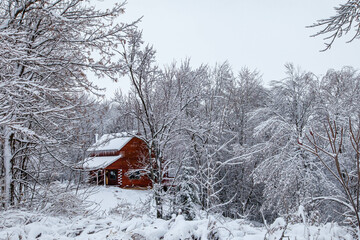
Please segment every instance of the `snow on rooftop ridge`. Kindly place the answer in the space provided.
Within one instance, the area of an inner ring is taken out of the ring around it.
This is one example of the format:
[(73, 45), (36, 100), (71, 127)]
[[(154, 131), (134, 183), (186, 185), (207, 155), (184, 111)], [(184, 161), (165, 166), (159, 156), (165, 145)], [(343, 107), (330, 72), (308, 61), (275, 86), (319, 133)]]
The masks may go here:
[(100, 137), (96, 143), (91, 146), (88, 150), (89, 151), (117, 151), (123, 148), (136, 134), (134, 131), (129, 133), (127, 132), (115, 133), (105, 134)]
[(137, 132), (136, 131), (133, 131), (129, 132), (125, 132), (115, 133), (103, 134), (98, 141), (101, 141), (103, 139), (115, 138), (128, 137), (136, 135)]
[(83, 167), (86, 169), (97, 169), (104, 168), (110, 165), (122, 157), (122, 155), (117, 155), (119, 156), (111, 156), (93, 157), (89, 157), (84, 160)]

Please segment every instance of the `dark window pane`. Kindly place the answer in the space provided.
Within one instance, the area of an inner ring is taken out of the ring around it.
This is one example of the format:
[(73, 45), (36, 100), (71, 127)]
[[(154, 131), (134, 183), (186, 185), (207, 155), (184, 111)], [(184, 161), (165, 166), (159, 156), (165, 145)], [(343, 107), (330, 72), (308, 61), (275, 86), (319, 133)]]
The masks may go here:
[(133, 180), (140, 179), (141, 175), (140, 171), (134, 171), (129, 174), (129, 179)]
[(115, 180), (116, 178), (116, 172), (113, 170), (112, 169), (109, 173), (110, 177), (110, 179)]

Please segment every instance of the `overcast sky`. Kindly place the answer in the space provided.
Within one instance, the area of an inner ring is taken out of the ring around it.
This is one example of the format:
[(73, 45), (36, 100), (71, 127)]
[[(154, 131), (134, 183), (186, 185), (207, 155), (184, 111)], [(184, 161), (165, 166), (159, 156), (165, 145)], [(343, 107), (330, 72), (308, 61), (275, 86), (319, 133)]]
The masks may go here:
[[(343, 0), (219, 0), (128, 0), (123, 21), (131, 21), (143, 16), (142, 22), (138, 25), (143, 31), (144, 41), (153, 45), (157, 52), (157, 59), (160, 66), (168, 65), (175, 60), (180, 61), (186, 58), (191, 58), (192, 65), (196, 67), (203, 63), (214, 65), (218, 62), (228, 61), (235, 72), (246, 66), (252, 69), (257, 69), (262, 74), (264, 83), (284, 78), (284, 64), (289, 62), (320, 75), (324, 74), (329, 68), (339, 69), (344, 66), (350, 65), (358, 69), (358, 55), (360, 48), (360, 39), (346, 45), (345, 41), (351, 39), (350, 35), (338, 40), (331, 49), (325, 52), (318, 52), (324, 48), (322, 37), (313, 38), (309, 37), (320, 29), (306, 28), (317, 20), (335, 14), (334, 7), (347, 1)], [(122, 80), (115, 84), (107, 80), (95, 81), (103, 87), (107, 87), (107, 97), (111, 97), (115, 88), (120, 88), (126, 92), (129, 88), (128, 81)], [(100, 2), (103, 7), (109, 6), (117, 0), (104, 0)]]

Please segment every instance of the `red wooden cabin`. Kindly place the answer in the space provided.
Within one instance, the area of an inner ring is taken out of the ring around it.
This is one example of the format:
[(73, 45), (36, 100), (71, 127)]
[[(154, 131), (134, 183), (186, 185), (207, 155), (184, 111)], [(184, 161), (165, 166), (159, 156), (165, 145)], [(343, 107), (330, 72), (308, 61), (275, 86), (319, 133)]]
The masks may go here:
[(89, 171), (89, 182), (106, 185), (113, 185), (125, 188), (138, 187), (151, 187), (152, 183), (146, 173), (145, 168), (148, 156), (148, 149), (144, 141), (133, 135), (129, 135), (125, 133), (117, 133), (115, 134), (105, 134), (93, 145), (88, 150), (88, 156), (84, 161), (83, 168)]

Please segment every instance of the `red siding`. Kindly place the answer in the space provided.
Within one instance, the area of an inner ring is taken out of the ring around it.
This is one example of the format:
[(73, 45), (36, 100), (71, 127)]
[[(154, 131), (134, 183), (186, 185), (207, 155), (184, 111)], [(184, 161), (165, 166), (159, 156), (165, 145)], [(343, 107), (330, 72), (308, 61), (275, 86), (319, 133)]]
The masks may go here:
[[(146, 174), (142, 176), (141, 175), (140, 179), (129, 179), (128, 172), (130, 170), (142, 169), (146, 166), (147, 162), (148, 150), (146, 145), (141, 139), (134, 137), (119, 151), (116, 151), (117, 155), (122, 155), (122, 158), (121, 158), (107, 167), (105, 168), (108, 170), (118, 170), (118, 186), (123, 187), (147, 187), (152, 185), (151, 181)], [(100, 156), (105, 156), (103, 155), (97, 155)]]

